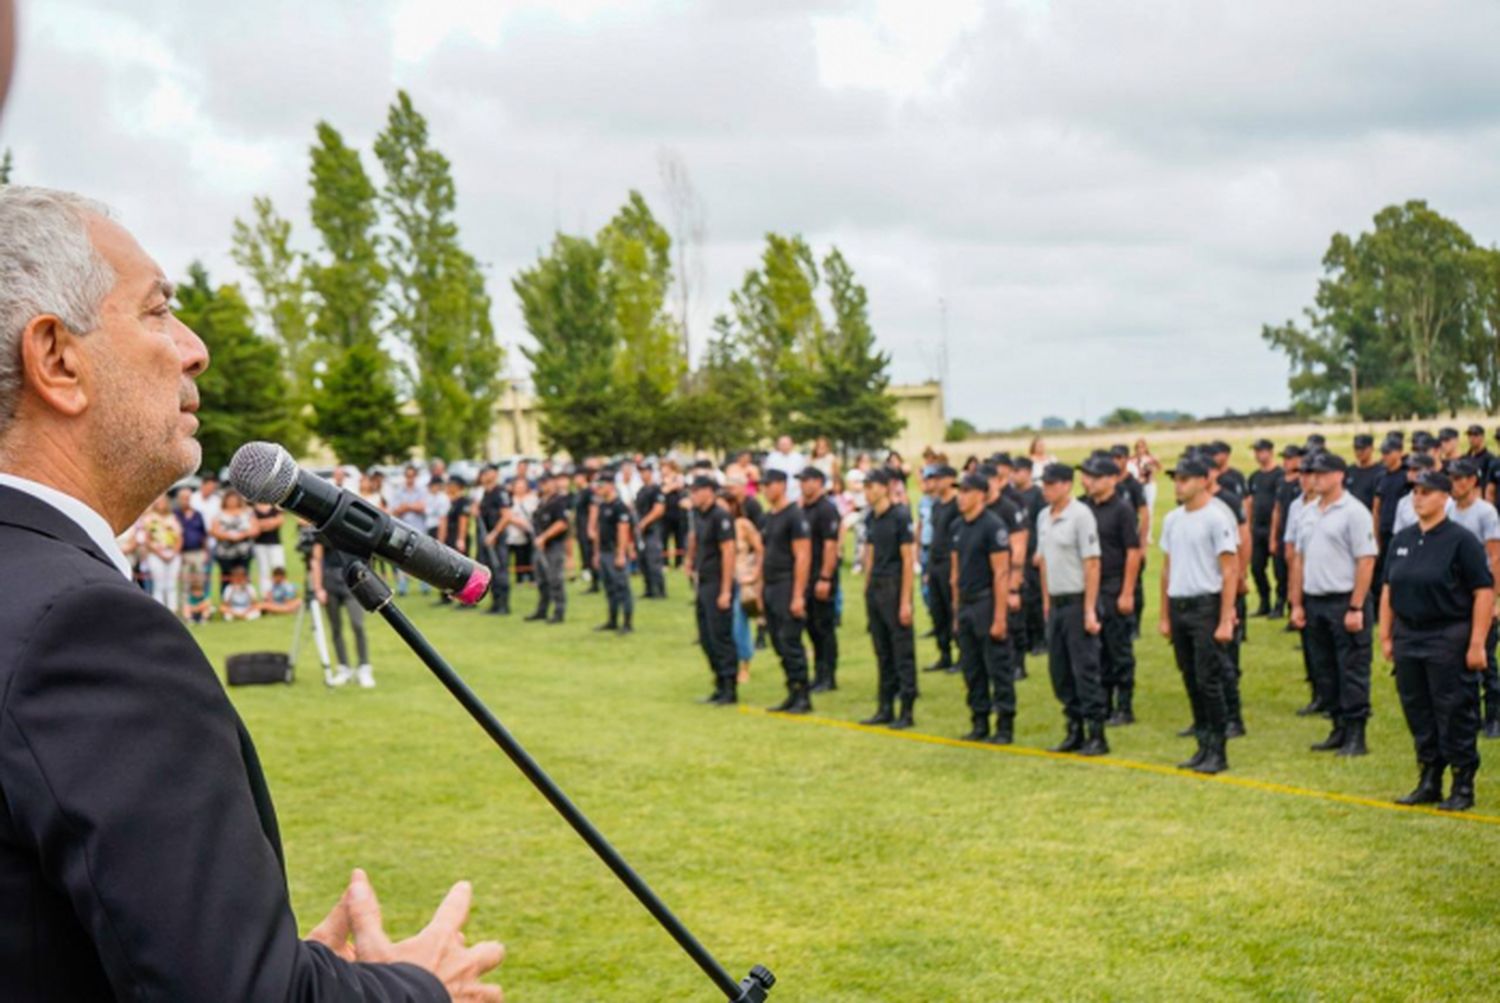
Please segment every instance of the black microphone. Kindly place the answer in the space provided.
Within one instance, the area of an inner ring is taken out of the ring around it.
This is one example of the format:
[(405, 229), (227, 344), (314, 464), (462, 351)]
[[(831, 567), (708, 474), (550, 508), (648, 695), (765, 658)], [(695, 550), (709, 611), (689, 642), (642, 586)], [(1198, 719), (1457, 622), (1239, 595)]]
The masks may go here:
[(378, 554), (406, 573), (456, 597), (464, 605), (474, 605), (486, 594), (492, 577), (489, 569), (433, 538), (416, 531), (365, 500), (299, 467), (286, 449), (275, 443), (251, 442), (240, 447), (231, 459), (229, 480), (233, 487), (251, 503), (272, 504), (309, 520), (333, 547), (362, 558)]

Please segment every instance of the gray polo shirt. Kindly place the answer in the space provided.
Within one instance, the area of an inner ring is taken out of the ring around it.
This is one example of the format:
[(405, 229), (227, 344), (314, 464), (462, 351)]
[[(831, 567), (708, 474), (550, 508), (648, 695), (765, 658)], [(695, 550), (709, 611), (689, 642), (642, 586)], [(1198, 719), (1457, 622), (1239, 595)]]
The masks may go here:
[(1500, 540), (1500, 515), (1493, 504), (1478, 498), (1466, 508), (1455, 505), (1449, 511), (1449, 517), (1456, 523), (1469, 530), (1483, 543)]
[(1345, 493), (1334, 503), (1325, 507), (1319, 502), (1307, 504), (1300, 517), (1296, 545), (1302, 560), (1304, 593), (1311, 597), (1353, 592), (1358, 559), (1376, 557), (1377, 550), (1371, 513), (1354, 497)]
[(1239, 540), (1238, 524), (1226, 506), (1213, 504), (1214, 498), (1195, 511), (1182, 506), (1168, 513), (1164, 521), (1159, 546), (1169, 557), (1168, 596), (1175, 599), (1192, 598), (1221, 593), (1223, 586), (1223, 578), (1219, 561), (1221, 555), (1238, 553)]
[(1070, 498), (1060, 514), (1055, 515), (1049, 504), (1037, 516), (1038, 548), (1044, 561), (1049, 595), (1056, 596), (1084, 593), (1084, 574), (1084, 560), (1099, 557), (1101, 552), (1096, 520), (1093, 511), (1076, 499)]

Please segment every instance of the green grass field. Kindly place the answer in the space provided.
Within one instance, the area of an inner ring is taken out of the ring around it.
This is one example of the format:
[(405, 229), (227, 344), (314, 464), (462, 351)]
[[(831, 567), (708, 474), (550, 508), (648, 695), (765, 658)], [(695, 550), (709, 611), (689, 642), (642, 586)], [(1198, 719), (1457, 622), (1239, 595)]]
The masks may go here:
[[(573, 593), (569, 624), (555, 628), (410, 601), (409, 612), (495, 711), (736, 977), (762, 962), (779, 976), (773, 1001), (829, 1001), (1482, 999), (1496, 996), (1493, 859), (1500, 850), (1500, 826), (1083, 762), (952, 746), (694, 704), (710, 687), (680, 574), (668, 602), (639, 603), (635, 636), (594, 635), (601, 598)], [(712, 1000), (720, 996), (385, 626), (370, 623), (378, 689), (326, 691), (308, 637), (297, 685), (234, 691), (266, 766), (285, 837), (294, 903), (305, 931), (330, 908), (356, 864), (372, 873), (393, 936), (416, 931), (454, 879), (471, 878), (477, 895), (469, 936), (503, 939), (510, 955), (500, 974), (509, 1001)], [(1353, 762), (1307, 751), (1327, 725), (1292, 715), (1307, 697), (1293, 637), (1258, 619), (1245, 652), (1244, 694), (1249, 737), (1230, 743), (1231, 777), (1383, 800), (1406, 792), (1416, 774), (1388, 667), (1376, 657), (1371, 756)], [(1171, 767), (1192, 750), (1174, 735), (1189, 714), (1166, 644), (1156, 637), (1155, 575), (1141, 646), (1137, 726), (1111, 730), (1112, 758)], [(840, 690), (816, 700), (818, 716), (850, 722), (873, 710), (874, 668), (854, 579), (848, 577)], [(1039, 659), (1030, 659), (1031, 678), (1019, 684), (1018, 744), (1040, 748), (1058, 739), (1063, 723)], [(952, 738), (968, 728), (959, 677), (922, 674), (917, 731)], [(199, 638), (217, 666), (228, 652), (287, 647), (290, 620), (201, 628)], [(775, 658), (760, 652), (743, 698), (756, 709), (782, 696)], [(1478, 815), (1500, 815), (1500, 796), (1480, 771)], [(527, 613), (534, 593), (522, 586), (515, 604)], [(932, 642), (919, 643), (919, 661), (932, 661)]]

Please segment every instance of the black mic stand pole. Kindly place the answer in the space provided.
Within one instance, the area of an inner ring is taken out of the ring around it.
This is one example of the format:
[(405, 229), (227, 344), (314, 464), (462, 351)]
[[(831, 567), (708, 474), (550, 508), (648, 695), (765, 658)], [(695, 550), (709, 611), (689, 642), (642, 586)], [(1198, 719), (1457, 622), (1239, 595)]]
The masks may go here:
[(353, 595), (366, 611), (379, 613), (517, 767), (702, 970), (731, 1003), (764, 1003), (776, 979), (765, 966), (756, 965), (745, 979), (737, 983), (726, 969), (694, 936), (503, 725), (397, 606), (390, 587), (357, 558), (346, 568), (346, 579)]

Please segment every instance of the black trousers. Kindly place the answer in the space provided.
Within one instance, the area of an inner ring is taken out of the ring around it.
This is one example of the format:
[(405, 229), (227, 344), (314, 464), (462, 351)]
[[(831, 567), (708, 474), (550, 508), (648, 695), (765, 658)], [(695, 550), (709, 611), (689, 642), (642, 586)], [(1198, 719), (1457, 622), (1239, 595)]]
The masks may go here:
[(1019, 636), (1012, 638), (1013, 644), (1017, 646), (1017, 650), (1032, 651), (1044, 648), (1046, 638), (1046, 622), (1039, 570), (1028, 563), (1023, 578), (1022, 596), (1023, 628)]
[(508, 547), (502, 532), (494, 545), (481, 547), (481, 555), (492, 574), (491, 593), (492, 602), (491, 609), (509, 609), (510, 587)]
[(567, 545), (565, 540), (554, 540), (541, 549), (536, 566), (539, 597), (538, 614), (546, 615), (550, 609), (555, 617), (562, 618), (566, 610), (566, 556)]
[(665, 560), (663, 533), (654, 523), (651, 528), (641, 536), (640, 561), (646, 596), (666, 597)]
[(733, 639), (733, 608), (721, 611), (718, 606), (719, 582), (716, 578), (713, 582), (699, 585), (696, 596), (696, 610), (700, 644), (707, 658), (711, 671), (721, 683), (733, 682), (737, 675), (738, 668), (737, 655)]
[(1370, 688), (1372, 653), (1372, 613), (1367, 599), (1362, 631), (1351, 633), (1344, 628), (1344, 619), (1350, 604), (1350, 594), (1344, 593), (1303, 598), (1307, 621), (1303, 639), (1314, 681), (1325, 706), (1331, 709), (1336, 720), (1364, 721), (1371, 715)]
[(942, 662), (950, 663), (952, 659), (954, 608), (950, 574), (951, 565), (945, 564), (929, 569), (927, 576), (928, 605)]
[(903, 705), (911, 705), (918, 696), (916, 675), (913, 627), (900, 625), (899, 616), (901, 580), (898, 575), (871, 579), (866, 590), (867, 617), (878, 668), (878, 699), (881, 707), (891, 706), (899, 695)]
[(1106, 704), (1112, 696), (1118, 699), (1118, 707), (1131, 708), (1136, 668), (1134, 641), (1136, 630), (1136, 616), (1121, 614), (1118, 609), (1119, 585), (1114, 588), (1101, 589), (1099, 605), (1102, 675), (1102, 682), (1106, 691)]
[(1464, 621), (1441, 628), (1413, 630), (1398, 620), (1394, 627), (1395, 679), (1402, 708), (1414, 741), (1417, 762), (1428, 766), (1477, 767), (1480, 761), (1477, 738), (1480, 726), (1478, 675), (1465, 667), (1470, 625)]
[(1246, 637), (1247, 614), (1246, 597), (1242, 594), (1235, 599), (1235, 609), (1237, 622), (1232, 633), (1231, 641), (1225, 648), (1227, 659), (1224, 685), (1226, 712), (1230, 722), (1243, 722), (1241, 694), (1242, 660), (1242, 647)]
[(1289, 567), (1285, 557), (1285, 544), (1280, 542), (1271, 560), (1272, 567), (1275, 577), (1275, 595), (1274, 606), (1284, 608), (1287, 602), (1290, 577)]
[(1271, 563), (1270, 548), (1270, 527), (1253, 527), (1250, 569), (1261, 608), (1271, 605), (1273, 597), (1273, 588), (1268, 572), (1268, 567)]
[[(586, 570), (593, 569), (593, 559), (594, 545), (585, 532), (579, 531), (578, 536), (578, 544), (580, 556), (580, 567)], [(597, 590), (600, 583), (596, 575), (591, 584), (590, 592)]]
[(633, 617), (634, 601), (628, 566), (618, 567), (615, 562), (616, 553), (611, 551), (601, 551), (599, 559), (599, 568), (608, 604), (609, 623), (617, 623), (622, 613), (625, 622), (629, 623)]
[[(1008, 661), (1013, 679), (1021, 677), (1025, 671), (1025, 658), (1029, 651), (1030, 642), (1024, 596), (1020, 610), (1009, 609), (1008, 596), (1002, 596), (1000, 600), (1007, 602), (1007, 638), (1005, 642), (1010, 652)], [(1040, 637), (1045, 638), (1045, 622)]]
[(1481, 676), (1480, 686), (1483, 697), (1484, 716), (1486, 720), (1500, 719), (1500, 676), (1497, 672), (1496, 648), (1500, 640), (1500, 629), (1492, 622), (1486, 641), (1487, 666)]
[(779, 658), (789, 687), (794, 689), (806, 686), (808, 682), (808, 659), (803, 643), (803, 631), (807, 621), (792, 616), (791, 603), (793, 595), (793, 582), (788, 579), (776, 582), (766, 582), (764, 591), (767, 628), (774, 650)]
[(817, 599), (815, 595), (815, 583), (809, 584), (805, 602), (807, 613), (806, 628), (813, 652), (815, 674), (820, 678), (833, 678), (836, 672), (838, 659), (838, 639), (836, 629), (837, 615), (833, 596), (837, 593), (838, 582), (831, 582), (829, 597), (826, 601)]
[(996, 642), (990, 633), (995, 613), (995, 598), (992, 592), (967, 599), (960, 598), (957, 615), (957, 636), (960, 664), (967, 691), (968, 708), (975, 717), (987, 716), (991, 712), (1010, 717), (1016, 714), (1015, 676), (1011, 661), (1011, 638)]
[(1050, 614), (1047, 624), (1049, 668), (1054, 693), (1070, 720), (1078, 721), (1103, 722), (1107, 715), (1101, 668), (1101, 642), (1099, 636), (1088, 634), (1084, 626), (1084, 607), (1081, 595), (1052, 596)]
[(1191, 708), (1194, 728), (1200, 737), (1224, 738), (1228, 718), (1224, 687), (1229, 664), (1226, 646), (1216, 641), (1213, 636), (1219, 621), (1220, 596), (1215, 593), (1201, 596), (1170, 599), (1168, 613), (1175, 659), (1184, 682)]

